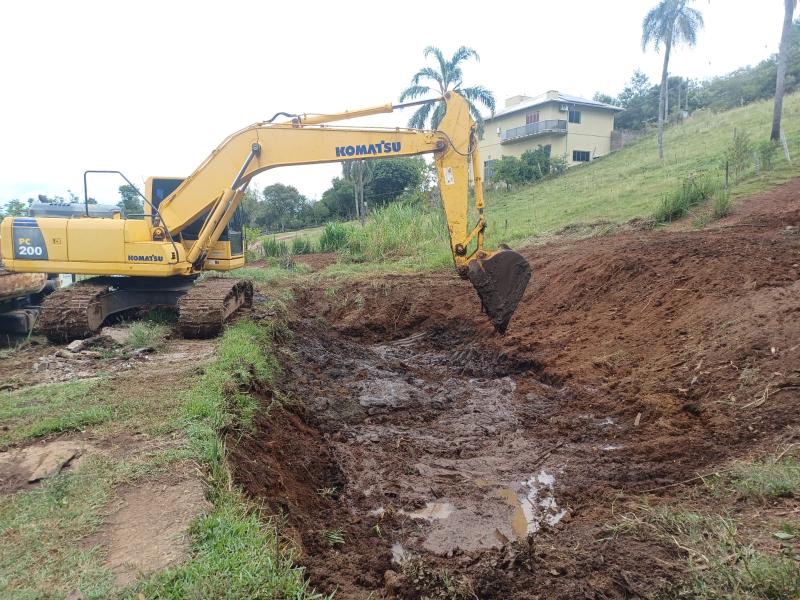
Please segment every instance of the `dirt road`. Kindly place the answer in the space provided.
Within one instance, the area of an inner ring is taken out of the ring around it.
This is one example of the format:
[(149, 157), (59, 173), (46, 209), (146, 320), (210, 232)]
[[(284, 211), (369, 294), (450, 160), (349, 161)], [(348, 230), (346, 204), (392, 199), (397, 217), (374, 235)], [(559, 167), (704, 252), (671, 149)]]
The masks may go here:
[(701, 231), (636, 231), (574, 242), (556, 241), (524, 250), (534, 269), (533, 280), (506, 336), (495, 335), (468, 283), (447, 275), (401, 276), (295, 291), (298, 302), (283, 389), (297, 402), (258, 418), (258, 431), (230, 444), (236, 480), (271, 512), (284, 512), (314, 586), (341, 599), (373, 597), (586, 598), (648, 597), (682, 576), (672, 547), (611, 536), (606, 527), (620, 506), (647, 498), (656, 503), (678, 502), (696, 475), (711, 472), (737, 458), (758, 456), (800, 439), (800, 327), (800, 180), (748, 202), (737, 214)]

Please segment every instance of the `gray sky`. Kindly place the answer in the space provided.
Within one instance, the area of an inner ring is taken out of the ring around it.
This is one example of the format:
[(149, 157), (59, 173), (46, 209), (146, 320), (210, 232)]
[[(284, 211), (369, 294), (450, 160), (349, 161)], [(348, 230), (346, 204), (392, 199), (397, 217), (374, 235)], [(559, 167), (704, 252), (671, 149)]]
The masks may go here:
[[(589, 98), (598, 90), (615, 95), (639, 67), (655, 82), (660, 78), (661, 55), (641, 52), (641, 20), (655, 0), (544, 2), (465, 2), (405, 0), (401, 3), (308, 1), (297, 4), (237, 1), (42, 1), (1, 3), (0, 8), (3, 94), (0, 109), (0, 202), (44, 193), (65, 195), (68, 188), (82, 197), (82, 174), (85, 169), (119, 169), (140, 185), (148, 175), (187, 176), (226, 135), (248, 124), (271, 117), (276, 112), (332, 112), (394, 101), (423, 62), (424, 46), (437, 45), (448, 55), (462, 44), (478, 50), (482, 61), (465, 66), (465, 82), (483, 84), (493, 91), (501, 107), (505, 98), (520, 93), (534, 95), (552, 89)], [(703, 79), (757, 62), (777, 50), (782, 22), (783, 0), (696, 0), (694, 4), (705, 16), (706, 26), (695, 49), (677, 49), (671, 62), (671, 74)], [(310, 198), (318, 198), (341, 168), (338, 164), (276, 169), (257, 177), (258, 188), (277, 181), (293, 185)], [(102, 201), (118, 202), (116, 178), (90, 185), (90, 193)], [(405, 125), (409, 111), (373, 118), (365, 124)]]

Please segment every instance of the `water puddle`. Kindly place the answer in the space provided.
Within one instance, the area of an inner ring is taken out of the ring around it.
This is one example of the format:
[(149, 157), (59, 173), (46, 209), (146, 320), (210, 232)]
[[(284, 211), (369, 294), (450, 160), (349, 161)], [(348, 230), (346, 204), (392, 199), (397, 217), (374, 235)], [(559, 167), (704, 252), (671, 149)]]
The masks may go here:
[(543, 470), (537, 474), (511, 487), (501, 489), (496, 492), (513, 510), (511, 525), (518, 538), (523, 539), (529, 534), (537, 532), (541, 527), (542, 522), (552, 527), (560, 521), (566, 513), (566, 509), (559, 509), (553, 493), (555, 481), (555, 475)]

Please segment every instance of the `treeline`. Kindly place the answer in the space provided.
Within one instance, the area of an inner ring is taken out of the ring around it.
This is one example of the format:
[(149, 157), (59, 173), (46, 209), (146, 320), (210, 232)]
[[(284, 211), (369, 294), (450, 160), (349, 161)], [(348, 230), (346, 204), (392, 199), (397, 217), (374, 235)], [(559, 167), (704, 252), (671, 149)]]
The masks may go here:
[[(702, 81), (693, 80), (673, 75), (668, 80), (667, 109), (668, 120), (677, 121), (685, 110), (689, 112), (702, 108), (725, 110), (773, 97), (775, 92), (777, 54), (753, 66), (743, 67), (725, 75)], [(626, 109), (617, 115), (614, 126), (618, 129), (641, 129), (658, 121), (659, 85), (652, 83), (646, 75), (637, 70), (629, 82), (616, 97), (599, 92), (594, 95), (595, 100), (620, 106)], [(788, 55), (786, 79), (786, 94), (800, 89), (800, 20), (793, 23), (792, 42)]]
[(284, 231), (319, 225), (332, 220), (351, 220), (356, 218), (356, 190), (363, 185), (363, 197), (368, 209), (386, 205), (404, 196), (424, 194), (429, 188), (431, 179), (430, 167), (420, 157), (398, 158), (364, 161), (358, 177), (352, 168), (353, 163), (344, 163), (343, 174), (333, 179), (331, 187), (324, 192), (319, 200), (313, 201), (301, 194), (295, 187), (278, 183), (265, 187), (262, 191), (248, 190), (242, 204), (249, 225), (268, 232)]

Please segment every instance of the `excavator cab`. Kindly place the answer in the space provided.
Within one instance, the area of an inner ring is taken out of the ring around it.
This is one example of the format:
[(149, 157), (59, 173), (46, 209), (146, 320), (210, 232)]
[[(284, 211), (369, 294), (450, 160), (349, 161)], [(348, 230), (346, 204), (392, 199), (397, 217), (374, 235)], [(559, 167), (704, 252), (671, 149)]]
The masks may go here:
[[(225, 225), (219, 238), (209, 250), (205, 263), (204, 268), (216, 270), (227, 270), (243, 266), (244, 257), (244, 229), (245, 217), (241, 204), (236, 210), (229, 222)], [(146, 180), (145, 191), (145, 196), (152, 206), (145, 206), (145, 213), (148, 219), (153, 210), (157, 210), (161, 202), (176, 190), (185, 178), (169, 177), (151, 177)], [(208, 216), (207, 212), (197, 218), (180, 231), (179, 238), (187, 249), (199, 239), (200, 232)]]

